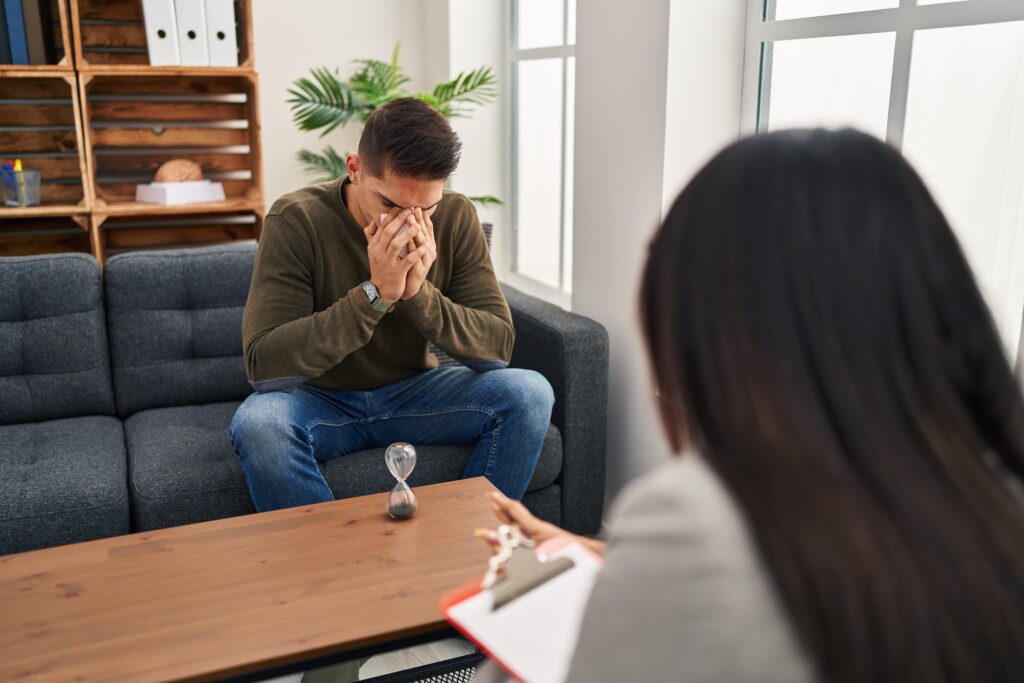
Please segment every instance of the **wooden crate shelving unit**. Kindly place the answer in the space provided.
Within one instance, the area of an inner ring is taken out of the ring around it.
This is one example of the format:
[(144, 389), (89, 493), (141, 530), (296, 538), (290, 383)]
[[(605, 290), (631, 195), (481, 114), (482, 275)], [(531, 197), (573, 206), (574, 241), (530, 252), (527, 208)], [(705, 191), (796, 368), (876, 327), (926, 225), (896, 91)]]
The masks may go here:
[(141, 0), (69, 0), (71, 29), (76, 68), (83, 71), (135, 73), (142, 66), (148, 74), (232, 73), (239, 70), (252, 71), (254, 67), (252, 44), (252, 0), (235, 0), (236, 34), (239, 56), (239, 67), (198, 67), (150, 66), (148, 62), (147, 43)]
[(9, 216), (54, 215), (71, 215), (88, 213), (90, 194), (87, 169), (83, 155), (84, 141), (75, 74), (71, 73), (30, 71), (7, 71), (0, 80), (0, 159), (21, 157), (30, 168), (42, 168), (41, 205), (36, 207), (13, 208), (5, 210)]
[(31, 72), (42, 73), (65, 72), (72, 73), (74, 69), (71, 55), (66, 47), (70, 45), (70, 25), (66, 0), (38, 0), (47, 5), (51, 20), (52, 40), (56, 52), (55, 56), (56, 60), (54, 64), (42, 65), (24, 65), (0, 64), (0, 78), (3, 78), (14, 72)]
[[(107, 223), (112, 217), (164, 218), (163, 234), (174, 239), (173, 218), (198, 214), (221, 215), (243, 212), (263, 213), (257, 79), (253, 72), (239, 72), (233, 75), (150, 75), (81, 71), (79, 77), (87, 165), (93, 186), (93, 227), (102, 246), (106, 243)], [(135, 203), (135, 184), (151, 181), (159, 165), (173, 158), (188, 158), (201, 164), (206, 178), (223, 183), (226, 201), (184, 206), (166, 206)], [(194, 239), (181, 231), (182, 241), (192, 243)]]
[[(147, 65), (141, 0), (70, 0), (60, 12), (60, 29), (70, 40), (72, 59), (51, 68), (0, 69), (0, 155), (23, 157), (29, 169), (42, 164), (44, 181), (43, 206), (23, 208), (0, 207), (0, 255), (61, 250), (81, 251), (82, 240), (67, 238), (58, 228), (78, 225), (92, 253), (102, 264), (109, 253), (126, 249), (203, 244), (258, 237), (263, 221), (262, 162), (260, 138), (258, 79), (253, 67), (251, 0), (236, 0), (237, 34), (240, 56), (239, 67), (158, 67)], [(151, 181), (160, 164), (176, 157), (199, 162), (206, 178), (223, 183), (226, 201), (171, 207), (134, 202), (135, 184)], [(13, 98), (36, 102), (60, 83), (68, 89), (67, 97), (57, 97), (68, 111), (58, 111), (56, 102), (40, 120)], [(27, 148), (33, 145), (62, 152), (52, 160)], [(73, 176), (81, 181), (77, 197), (68, 188)], [(33, 224), (38, 225), (39, 239), (30, 239)]]
[(0, 257), (61, 252), (93, 253), (93, 249), (91, 241), (88, 216), (80, 215), (59, 216), (55, 215), (10, 217), (0, 219)]
[(179, 246), (199, 245), (257, 238), (263, 215), (254, 211), (225, 211), (216, 213), (128, 215), (103, 216), (103, 234), (105, 251), (109, 255), (125, 250), (158, 248), (172, 244)]

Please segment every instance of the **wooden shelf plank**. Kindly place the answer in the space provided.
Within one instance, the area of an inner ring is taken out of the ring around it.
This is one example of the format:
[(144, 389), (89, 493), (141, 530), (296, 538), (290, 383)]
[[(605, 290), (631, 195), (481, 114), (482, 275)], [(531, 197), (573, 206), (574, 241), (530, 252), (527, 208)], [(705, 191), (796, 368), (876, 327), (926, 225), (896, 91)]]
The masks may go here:
[(191, 67), (169, 66), (133, 65), (98, 65), (90, 64), (78, 69), (78, 73), (91, 75), (139, 77), (150, 76), (246, 76), (255, 74), (254, 68), (245, 66), (231, 67)]
[(65, 205), (52, 205), (42, 204), (42, 205), (26, 207), (12, 207), (0, 206), (0, 220), (7, 218), (48, 217), (60, 217), (82, 215), (88, 215), (90, 210), (86, 207), (71, 204)]
[(35, 78), (44, 77), (64, 77), (76, 73), (71, 65), (24, 65), (0, 64), (0, 73), (4, 78), (13, 77), (31, 77)]
[(248, 211), (262, 213), (262, 206), (260, 202), (244, 198), (237, 198), (223, 201), (180, 205), (167, 205), (132, 202), (114, 202), (105, 204), (99, 203), (93, 208), (93, 213), (109, 216), (138, 216), (188, 214), (225, 213)]

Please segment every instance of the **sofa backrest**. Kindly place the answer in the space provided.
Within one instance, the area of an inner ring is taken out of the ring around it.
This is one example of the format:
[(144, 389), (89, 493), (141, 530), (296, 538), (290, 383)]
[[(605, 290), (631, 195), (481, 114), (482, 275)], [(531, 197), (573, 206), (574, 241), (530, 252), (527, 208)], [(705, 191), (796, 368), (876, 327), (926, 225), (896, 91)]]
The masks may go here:
[(123, 417), (150, 408), (240, 400), (253, 393), (246, 377), (242, 352), (241, 324), (256, 253), (256, 244), (243, 243), (214, 247), (126, 253), (110, 258), (104, 271), (114, 389), (118, 411)]
[(63, 254), (0, 258), (0, 424), (24, 423), (85, 415), (113, 415), (114, 408), (99, 267), (93, 256), (71, 253)]

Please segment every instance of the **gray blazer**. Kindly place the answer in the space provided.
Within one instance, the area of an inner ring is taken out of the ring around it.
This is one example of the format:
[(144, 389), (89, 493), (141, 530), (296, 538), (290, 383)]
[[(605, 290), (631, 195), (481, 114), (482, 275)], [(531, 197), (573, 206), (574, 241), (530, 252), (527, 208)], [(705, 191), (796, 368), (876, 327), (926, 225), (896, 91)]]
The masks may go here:
[[(569, 682), (679, 681), (689, 683), (742, 683), (746, 681), (800, 683), (816, 681), (811, 664), (803, 654), (767, 572), (757, 554), (741, 514), (720, 482), (699, 456), (689, 454), (655, 469), (627, 486), (611, 508), (608, 555), (588, 603), (569, 677)], [(497, 667), (490, 663), (479, 672), (478, 681), (496, 680)]]

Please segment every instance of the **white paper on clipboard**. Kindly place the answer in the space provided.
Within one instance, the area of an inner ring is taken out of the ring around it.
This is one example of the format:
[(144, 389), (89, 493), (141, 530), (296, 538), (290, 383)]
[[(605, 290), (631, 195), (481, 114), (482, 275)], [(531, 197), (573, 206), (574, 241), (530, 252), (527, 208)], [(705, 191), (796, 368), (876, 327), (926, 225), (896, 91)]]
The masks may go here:
[(549, 553), (550, 557), (569, 557), (576, 565), (497, 610), (492, 610), (493, 594), (489, 591), (482, 591), (446, 608), (449, 620), (512, 675), (528, 683), (555, 683), (565, 680), (581, 626), (584, 610), (602, 561), (573, 541)]

